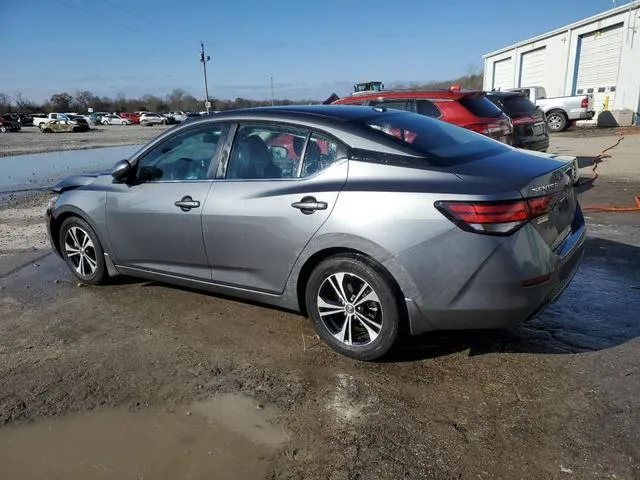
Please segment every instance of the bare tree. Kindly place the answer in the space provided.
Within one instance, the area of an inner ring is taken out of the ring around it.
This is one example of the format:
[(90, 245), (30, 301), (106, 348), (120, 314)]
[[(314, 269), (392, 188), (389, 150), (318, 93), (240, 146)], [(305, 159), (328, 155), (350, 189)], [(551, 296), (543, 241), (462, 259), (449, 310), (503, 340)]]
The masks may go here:
[(91, 91), (76, 91), (75, 96), (74, 94), (73, 108), (82, 111), (87, 111), (88, 108), (92, 107), (95, 102), (97, 98)]
[(0, 112), (4, 112), (10, 110), (11, 108), (11, 99), (7, 94), (1, 93), (0, 94)]
[(30, 112), (36, 110), (36, 105), (31, 101), (25, 98), (21, 91), (16, 91), (13, 96), (13, 100), (19, 112)]

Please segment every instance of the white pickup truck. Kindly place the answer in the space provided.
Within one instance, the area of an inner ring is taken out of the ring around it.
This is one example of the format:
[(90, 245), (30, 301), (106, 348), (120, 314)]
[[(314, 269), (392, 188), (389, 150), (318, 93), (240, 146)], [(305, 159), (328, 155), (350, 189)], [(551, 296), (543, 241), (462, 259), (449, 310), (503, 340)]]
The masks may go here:
[(592, 95), (583, 95), (547, 98), (545, 88), (537, 86), (535, 87), (525, 87), (514, 89), (507, 89), (506, 91), (522, 92), (545, 113), (548, 127), (550, 131), (557, 132), (564, 130), (573, 124), (578, 120), (589, 120), (593, 118), (595, 113), (593, 110), (593, 99)]
[(45, 116), (38, 115), (33, 117), (33, 126), (40, 126), (40, 124), (45, 123), (52, 120), (71, 120), (66, 114), (60, 113), (50, 113)]

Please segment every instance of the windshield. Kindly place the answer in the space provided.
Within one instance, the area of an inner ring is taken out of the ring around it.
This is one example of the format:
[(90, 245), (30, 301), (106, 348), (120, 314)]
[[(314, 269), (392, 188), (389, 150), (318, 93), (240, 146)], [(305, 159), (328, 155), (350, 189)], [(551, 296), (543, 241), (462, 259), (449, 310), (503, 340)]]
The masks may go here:
[(503, 113), (499, 107), (492, 103), (489, 99), (484, 96), (474, 96), (462, 97), (459, 101), (464, 107), (477, 117), (486, 118), (491, 118), (500, 117)]
[(406, 112), (387, 113), (354, 121), (370, 131), (393, 138), (397, 141), (428, 157), (435, 163), (442, 166), (450, 166), (485, 157), (502, 153), (508, 150), (508, 146), (466, 129), (420, 115)]

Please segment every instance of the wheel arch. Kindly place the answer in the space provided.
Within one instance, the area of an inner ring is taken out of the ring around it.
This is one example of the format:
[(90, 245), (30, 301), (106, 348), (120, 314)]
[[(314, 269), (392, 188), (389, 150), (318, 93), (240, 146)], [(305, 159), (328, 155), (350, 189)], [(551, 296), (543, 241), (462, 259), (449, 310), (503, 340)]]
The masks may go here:
[(403, 327), (408, 326), (408, 315), (404, 294), (394, 275), (382, 262), (369, 252), (354, 247), (340, 246), (333, 246), (320, 249), (311, 254), (302, 264), (296, 277), (295, 294), (298, 308), (302, 315), (308, 318), (308, 313), (305, 299), (307, 286), (311, 275), (317, 266), (325, 260), (332, 257), (342, 255), (352, 255), (357, 257), (381, 270), (387, 278), (396, 294), (398, 301), (398, 305), (404, 315), (401, 321)]
[(55, 217), (52, 217), (50, 222), (51, 238), (55, 248), (58, 254), (61, 255), (61, 248), (59, 239), (61, 226), (66, 219), (73, 217), (78, 217), (87, 223), (92, 229), (100, 242), (100, 243), (104, 251), (105, 248), (105, 241), (100, 235), (100, 231), (95, 224), (85, 212), (73, 206), (67, 206), (61, 211), (56, 213)]

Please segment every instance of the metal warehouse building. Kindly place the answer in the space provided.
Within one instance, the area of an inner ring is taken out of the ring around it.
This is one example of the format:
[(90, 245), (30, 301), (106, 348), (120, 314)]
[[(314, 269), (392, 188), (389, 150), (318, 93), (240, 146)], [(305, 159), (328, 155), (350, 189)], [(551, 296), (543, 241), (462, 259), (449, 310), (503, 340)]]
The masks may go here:
[(539, 36), (484, 55), (484, 90), (539, 86), (545, 87), (547, 97), (575, 95), (592, 92), (596, 112), (628, 109), (637, 114), (640, 110), (640, 1), (633, 2)]

